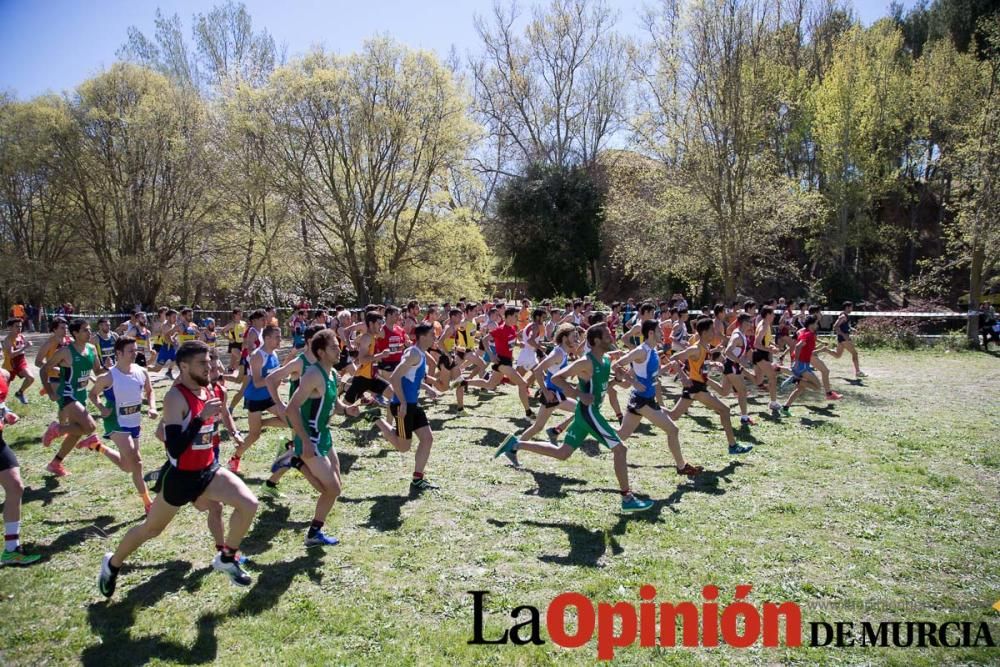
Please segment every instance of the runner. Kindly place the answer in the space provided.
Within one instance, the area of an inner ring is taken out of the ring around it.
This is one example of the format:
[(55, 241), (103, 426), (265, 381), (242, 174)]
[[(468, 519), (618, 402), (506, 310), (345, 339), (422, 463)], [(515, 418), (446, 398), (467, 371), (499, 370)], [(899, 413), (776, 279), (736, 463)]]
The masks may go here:
[(696, 322), (696, 331), (699, 335), (697, 342), (671, 356), (671, 362), (687, 362), (687, 372), (681, 371), (680, 376), (684, 386), (681, 397), (668, 413), (669, 418), (675, 422), (688, 411), (692, 403), (696, 401), (714, 411), (719, 415), (727, 439), (729, 455), (742, 454), (752, 451), (752, 445), (738, 443), (735, 438), (729, 412), (729, 408), (708, 391), (707, 361), (709, 357), (711, 330), (713, 326), (711, 319), (703, 318)]
[(631, 436), (644, 418), (667, 434), (668, 447), (675, 461), (677, 473), (689, 477), (695, 477), (705, 469), (701, 466), (694, 466), (684, 460), (679, 441), (679, 432), (676, 425), (661, 407), (656, 397), (656, 379), (660, 369), (660, 361), (657, 349), (662, 341), (658, 320), (648, 319), (641, 323), (641, 332), (643, 343), (616, 361), (611, 368), (616, 375), (623, 374), (629, 377), (633, 387), (627, 409), (618, 433), (620, 439), (623, 443)]
[(13, 318), (7, 321), (8, 334), (3, 343), (3, 355), (4, 359), (3, 370), (7, 371), (11, 378), (18, 377), (22, 379), (21, 385), (14, 395), (23, 405), (28, 403), (25, 392), (29, 386), (34, 382), (34, 378), (29, 371), (25, 353), (31, 345), (22, 334), (23, 321), (18, 318)]
[(389, 353), (379, 357), (377, 368), (382, 374), (384, 378), (388, 378), (395, 370), (402, 358), (408, 340), (405, 331), (398, 323), (400, 312), (395, 306), (387, 306), (384, 315), (385, 323), (382, 330), (382, 334), (376, 341), (375, 352), (379, 354), (387, 352)]
[(504, 378), (517, 387), (520, 401), (528, 418), (534, 418), (535, 414), (531, 409), (527, 384), (521, 376), (514, 370), (512, 344), (517, 336), (517, 330), (514, 324), (517, 314), (517, 308), (510, 307), (504, 311), (504, 324), (485, 334), (484, 338), (492, 339), (496, 346), (496, 360), (492, 366), (494, 372), (489, 379), (475, 379), (464, 381), (464, 387), (484, 388), (491, 391), (496, 389)]
[[(424, 473), (430, 455), (433, 442), (433, 435), (425, 412), (418, 404), (420, 389), (425, 377), (427, 368), (426, 353), (434, 342), (433, 329), (429, 324), (419, 324), (414, 329), (415, 343), (406, 350), (402, 359), (392, 374), (389, 381), (393, 391), (390, 412), (397, 422), (395, 431), (383, 417), (376, 422), (384, 438), (399, 452), (410, 451), (412, 439), (415, 435), (418, 441), (415, 455), (414, 470), (411, 487), (416, 490), (431, 490), (440, 488), (427, 480)], [(437, 397), (437, 391), (427, 388), (431, 395)]]
[(220, 333), (216, 328), (216, 324), (214, 318), (208, 317), (202, 321), (203, 327), (200, 332), (200, 339), (208, 345), (211, 349), (215, 349)]
[(41, 347), (37, 355), (34, 363), (40, 370), (39, 376), (42, 380), (41, 394), (48, 396), (52, 401), (59, 402), (59, 384), (62, 378), (61, 372), (58, 367), (53, 366), (46, 374), (41, 372), (47, 362), (51, 359), (63, 348), (69, 345), (73, 341), (68, 335), (68, 324), (66, 320), (60, 317), (54, 317), (51, 322), (50, 329), (51, 333), (49, 337)]
[(204, 511), (211, 502), (218, 502), (233, 507), (225, 543), (212, 562), (212, 567), (228, 575), (234, 584), (246, 586), (253, 582), (238, 563), (238, 548), (249, 528), (259, 505), (256, 497), (237, 476), (218, 466), (211, 441), (215, 421), (223, 406), (217, 396), (209, 389), (210, 355), (208, 347), (202, 341), (190, 341), (181, 346), (175, 355), (180, 379), (165, 395), (163, 403), (166, 447), (171, 464), (162, 478), (162, 490), (156, 497), (143, 523), (129, 530), (113, 553), (106, 553), (102, 561), (98, 578), (98, 590), (109, 599), (114, 593), (118, 575), (127, 557), (147, 541), (159, 535), (172, 520), (180, 508), (189, 503)]
[(115, 343), (118, 339), (118, 333), (111, 331), (110, 322), (107, 318), (100, 318), (97, 322), (98, 329), (96, 335), (102, 368), (109, 369), (115, 364)]
[[(832, 390), (830, 382), (830, 372), (828, 367), (819, 355), (825, 352), (829, 352), (829, 348), (825, 344), (815, 349), (811, 359), (811, 365), (814, 371), (818, 371), (822, 384), (825, 396), (829, 400), (839, 400), (843, 398), (841, 394)], [(791, 347), (793, 351), (792, 359), (793, 365), (793, 372), (782, 382), (781, 386), (783, 389), (795, 382), (796, 378), (794, 371), (794, 363), (796, 359), (794, 355), (795, 342)], [(817, 325), (817, 330), (821, 317), (821, 306), (809, 306), (808, 311), (807, 319), (810, 314), (816, 319)], [(803, 319), (803, 326), (794, 332), (796, 339), (798, 334), (805, 328)]]
[[(143, 396), (148, 404), (148, 416), (152, 419), (157, 418), (155, 395), (149, 376), (145, 370), (134, 363), (137, 352), (136, 339), (126, 336), (116, 340), (114, 349), (116, 362), (109, 371), (98, 378), (89, 393), (90, 402), (96, 407), (103, 418), (104, 426), (104, 438), (112, 440), (118, 451), (102, 446), (98, 449), (123, 471), (130, 474), (147, 514), (152, 503), (143, 476), (140, 441)], [(103, 394), (103, 405), (98, 399)]]
[(242, 318), (242, 313), (241, 309), (237, 308), (232, 310), (231, 319), (222, 329), (221, 333), (227, 339), (227, 350), (230, 356), (227, 371), (231, 373), (237, 370), (241, 357), (243, 338), (247, 327)]
[[(653, 506), (653, 501), (636, 498), (630, 487), (627, 459), (627, 448), (599, 411), (611, 373), (611, 364), (606, 354), (611, 344), (611, 336), (605, 324), (601, 323), (588, 328), (586, 338), (591, 351), (585, 356), (552, 376), (553, 383), (564, 396), (577, 401), (573, 420), (567, 431), (562, 445), (532, 441), (521, 441), (514, 435), (508, 436), (495, 452), (495, 457), (512, 452), (525, 451), (562, 460), (568, 459), (583, 443), (589, 435), (612, 451), (615, 473), (620, 487), (622, 512), (634, 512), (646, 510)], [(578, 389), (571, 387), (569, 377), (576, 377), (580, 380)]]
[(20, 543), (20, 529), (21, 509), (24, 487), (20, 474), (19, 463), (13, 451), (4, 440), (4, 429), (18, 422), (18, 417), (5, 406), (10, 382), (13, 377), (6, 369), (0, 369), (0, 486), (4, 491), (4, 499), (3, 514), (5, 541), (4, 551), (0, 557), (0, 566), (27, 566), (40, 560), (40, 555), (26, 553)]
[(149, 369), (153, 373), (166, 368), (166, 375), (169, 379), (173, 379), (173, 369), (175, 361), (179, 328), (177, 311), (173, 309), (166, 309), (165, 314), (165, 319), (160, 325), (158, 332), (161, 347), (159, 348), (154, 366)]
[(336, 374), (333, 368), (340, 356), (339, 346), (336, 336), (330, 330), (320, 330), (310, 340), (310, 348), (317, 361), (306, 370), (295, 392), (290, 399), (287, 412), (289, 421), (295, 434), (294, 447), (295, 454), (304, 464), (303, 469), (308, 471), (307, 479), (319, 493), (313, 519), (308, 529), (305, 540), (305, 546), (325, 546), (336, 545), (339, 540), (323, 533), (322, 528), (341, 491), (340, 463), (333, 442), (329, 422), (338, 404)]
[(99, 451), (103, 449), (96, 433), (96, 424), (86, 409), (87, 387), (93, 374), (101, 375), (106, 371), (101, 365), (96, 349), (90, 342), (91, 332), (89, 324), (84, 319), (76, 319), (69, 326), (69, 331), (73, 338), (73, 343), (61, 349), (45, 363), (41, 375), (46, 376), (52, 369), (60, 368), (62, 374), (58, 391), (59, 421), (51, 422), (43, 435), (43, 445), (48, 446), (58, 437), (66, 436), (60, 448), (45, 469), (60, 478), (71, 474), (63, 467), (63, 461), (75, 447)]
[(752, 375), (755, 385), (759, 387), (766, 381), (770, 400), (769, 409), (773, 412), (779, 411), (781, 406), (777, 401), (777, 378), (771, 355), (777, 351), (772, 344), (772, 335), (771, 330), (774, 313), (772, 307), (764, 305), (760, 309), (760, 317), (756, 327), (752, 343), (752, 362), (754, 369)]
[(858, 353), (850, 336), (851, 329), (849, 317), (853, 309), (853, 303), (849, 301), (843, 303), (843, 309), (834, 324), (834, 328), (837, 338), (837, 345), (834, 351), (829, 352), (831, 357), (838, 359), (842, 356), (845, 350), (849, 352), (851, 356), (855, 371), (856, 378), (862, 378), (867, 375), (860, 369)]
[(796, 345), (793, 351), (793, 359), (795, 359), (792, 372), (796, 386), (784, 403), (781, 409), (783, 416), (791, 417), (790, 407), (796, 398), (805, 390), (820, 390), (821, 384), (815, 375), (811, 363), (817, 340), (816, 331), (818, 324), (818, 318), (814, 315), (808, 315), (804, 321), (805, 327), (798, 332)]
[[(238, 446), (227, 464), (230, 472), (239, 473), (242, 456), (259, 438), (263, 428), (278, 427), (285, 425), (283, 413), (271, 397), (265, 381), (268, 374), (281, 366), (275, 350), (280, 346), (281, 340), (280, 328), (268, 324), (263, 331), (263, 343), (249, 358), (249, 382), (246, 387), (244, 407), (247, 411), (249, 428), (243, 444)], [(269, 412), (272, 416), (264, 419), (264, 412)]]
[(126, 335), (134, 337), (136, 341), (136, 356), (135, 363), (144, 368), (148, 365), (148, 360), (152, 358), (151, 349), (151, 333), (146, 324), (146, 317), (144, 313), (138, 312), (134, 322), (127, 331)]
[[(741, 426), (750, 426), (755, 425), (748, 412), (747, 389), (742, 374), (746, 356), (749, 351), (749, 341), (748, 336), (753, 325), (753, 317), (746, 313), (740, 313), (737, 318), (737, 325), (730, 336), (723, 353), (723, 381), (717, 390), (721, 397), (727, 397), (731, 391), (736, 394), (740, 410), (740, 418)], [(715, 382), (710, 380), (709, 384), (715, 388)]]
[(260, 333), (264, 326), (266, 316), (263, 310), (258, 309), (252, 312), (249, 317), (249, 326), (245, 329), (241, 346), (239, 372), (237, 377), (240, 387), (231, 400), (229, 408), (231, 412), (235, 412), (235, 408), (244, 397), (249, 381), (249, 359), (252, 353), (256, 351), (262, 342)]

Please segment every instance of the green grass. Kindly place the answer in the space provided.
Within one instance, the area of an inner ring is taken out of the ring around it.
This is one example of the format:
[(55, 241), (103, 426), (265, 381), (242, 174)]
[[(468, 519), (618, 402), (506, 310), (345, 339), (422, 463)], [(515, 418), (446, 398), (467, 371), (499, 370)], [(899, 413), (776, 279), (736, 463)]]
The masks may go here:
[[(387, 451), (362, 422), (335, 432), (344, 472), (344, 496), (332, 512), (328, 530), (343, 543), (326, 551), (304, 549), (301, 538), (313, 510), (314, 493), (296, 472), (285, 477), (286, 502), (262, 505), (244, 547), (255, 582), (249, 590), (239, 589), (206, 567), (213, 555), (203, 516), (188, 506), (161, 537), (134, 553), (109, 604), (93, 583), (101, 558), (142, 515), (127, 476), (95, 454), (76, 452), (66, 460), (73, 476), (57, 482), (42, 470), (52, 454), (38, 443), (53, 408), (34, 393), (27, 409), (11, 401), (24, 420), (5, 434), (21, 462), (27, 490), (22, 532), (29, 548), (47, 555), (45, 562), (25, 570), (0, 569), (0, 664), (275, 664), (480, 665), (593, 663), (597, 644), (574, 650), (543, 646), (470, 647), (473, 603), (466, 590), (489, 589), (486, 636), (499, 635), (517, 604), (542, 608), (561, 591), (579, 591), (597, 601), (637, 601), (640, 584), (654, 584), (660, 601), (701, 601), (701, 586), (715, 584), (725, 605), (739, 584), (752, 584), (751, 602), (794, 600), (807, 621), (987, 620), (1000, 642), (998, 614), (989, 607), (1000, 598), (998, 502), (1000, 498), (1000, 359), (985, 354), (862, 353), (870, 377), (859, 387), (845, 381), (848, 360), (833, 361), (834, 388), (846, 395), (839, 403), (811, 401), (781, 423), (758, 418), (751, 455), (730, 458), (718, 423), (699, 408), (679, 423), (687, 458), (708, 468), (696, 484), (677, 479), (662, 435), (645, 429), (628, 444), (633, 486), (657, 502), (648, 514), (620, 517), (610, 454), (589, 447), (564, 463), (523, 454), (524, 472), (492, 460), (493, 449), (522, 419), (514, 392), (469, 399), (466, 414), (451, 413), (444, 402), (429, 408), (436, 437), (428, 474), (443, 490), (413, 498), (407, 494), (413, 456)], [(637, 646), (617, 652), (619, 664), (814, 663), (885, 664), (997, 663), (1000, 649), (642, 649)], [(245, 478), (256, 491), (285, 432), (269, 431), (247, 456)], [(147, 468), (163, 461), (150, 421), (143, 443)]]

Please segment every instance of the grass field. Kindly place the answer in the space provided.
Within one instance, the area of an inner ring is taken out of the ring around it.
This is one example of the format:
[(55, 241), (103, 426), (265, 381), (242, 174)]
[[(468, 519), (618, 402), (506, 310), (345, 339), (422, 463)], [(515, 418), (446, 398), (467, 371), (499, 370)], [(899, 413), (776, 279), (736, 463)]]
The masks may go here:
[[(510, 625), (510, 609), (532, 604), (543, 610), (558, 593), (575, 590), (599, 601), (637, 601), (640, 584), (654, 584), (658, 601), (701, 601), (702, 585), (716, 584), (724, 606), (740, 584), (753, 584), (750, 602), (795, 601), (808, 621), (987, 620), (1000, 643), (1000, 616), (990, 608), (1000, 597), (1000, 359), (983, 353), (862, 352), (869, 379), (848, 381), (849, 360), (833, 361), (833, 383), (846, 397), (838, 403), (811, 401), (780, 422), (763, 417), (764, 399), (754, 402), (753, 453), (730, 458), (718, 423), (699, 408), (679, 422), (686, 456), (708, 470), (694, 483), (676, 476), (662, 435), (646, 429), (628, 443), (633, 487), (657, 502), (645, 515), (620, 516), (610, 455), (591, 446), (565, 463), (523, 455), (521, 472), (492, 459), (493, 449), (512, 428), (525, 426), (513, 389), (468, 400), (465, 414), (453, 413), (444, 402), (429, 407), (436, 438), (427, 476), (443, 488), (414, 498), (407, 490), (413, 457), (385, 449), (364, 420), (334, 431), (345, 477), (344, 492), (327, 525), (343, 544), (324, 551), (301, 545), (316, 496), (296, 472), (284, 478), (285, 501), (262, 504), (244, 548), (255, 585), (241, 590), (207, 567), (214, 553), (201, 513), (187, 507), (160, 538), (137, 551), (123, 571), (113, 600), (105, 602), (94, 585), (100, 559), (142, 515), (128, 477), (98, 455), (76, 451), (65, 462), (73, 476), (57, 481), (42, 470), (52, 454), (39, 444), (53, 405), (33, 392), (30, 406), (8, 402), (24, 419), (4, 434), (19, 458), (27, 487), (21, 533), (30, 550), (45, 554), (45, 561), (28, 569), (0, 569), (0, 664), (378, 664), (593, 664), (596, 644), (575, 650), (543, 646), (469, 646), (473, 622), (471, 590), (488, 590), (486, 635), (493, 638)], [(825, 663), (939, 664), (1000, 662), (1000, 649), (760, 648), (622, 649), (615, 658), (618, 664)], [(285, 432), (271, 431), (247, 454), (245, 479), (257, 491)], [(143, 452), (148, 469), (164, 459), (147, 423)]]

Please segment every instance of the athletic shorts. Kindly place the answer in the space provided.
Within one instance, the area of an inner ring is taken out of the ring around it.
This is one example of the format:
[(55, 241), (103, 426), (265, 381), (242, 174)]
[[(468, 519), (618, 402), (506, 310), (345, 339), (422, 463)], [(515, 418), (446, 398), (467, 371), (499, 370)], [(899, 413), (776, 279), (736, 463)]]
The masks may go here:
[(334, 370), (338, 372), (342, 371), (349, 366), (351, 362), (351, 358), (349, 354), (347, 354), (342, 351), (341, 355), (338, 361), (334, 366)]
[(242, 350), (242, 344), (237, 342), (229, 342), (227, 347), (228, 353), (239, 352)]
[(636, 415), (640, 415), (640, 410), (644, 407), (648, 407), (655, 411), (659, 411), (661, 407), (657, 401), (655, 395), (652, 397), (644, 397), (632, 392), (627, 408), (628, 412)]
[(741, 365), (734, 362), (730, 359), (727, 358), (724, 362), (723, 369), (723, 375), (737, 374), (737, 375), (742, 373), (742, 369)]
[(156, 365), (163, 365), (171, 361), (176, 361), (176, 350), (171, 346), (164, 346), (157, 352)]
[[(417, 404), (408, 402), (406, 414), (401, 424), (397, 418), (397, 434), (406, 440), (412, 439), (414, 433), (421, 428), (430, 426), (425, 411)], [(398, 411), (398, 403), (390, 404), (390, 412), (395, 417)]]
[(244, 407), (248, 413), (261, 412), (267, 411), (271, 407), (276, 405), (271, 397), (264, 399), (253, 399), (245, 398), (244, 403)]
[(792, 371), (793, 378), (795, 382), (800, 381), (805, 373), (814, 373), (815, 369), (807, 362), (796, 361), (793, 366)]
[(390, 361), (388, 360), (382, 360), (378, 362), (377, 368), (382, 371), (390, 373), (394, 372), (396, 368), (399, 364), (402, 359)]
[(453, 369), (455, 365), (450, 355), (444, 352), (438, 351), (438, 365), (449, 371)]
[(507, 366), (513, 368), (513, 361), (512, 357), (506, 357), (497, 355), (496, 360), (492, 365), (493, 371), (499, 371), (501, 366)]
[(28, 373), (28, 367), (25, 355), (20, 354), (10, 359), (10, 369), (11, 379), (23, 372)]
[(19, 467), (19, 464), (15, 454), (11, 448), (7, 445), (3, 438), (2, 432), (0, 432), (0, 471), (8, 470)]
[(147, 367), (147, 358), (145, 353), (141, 351), (137, 351), (135, 361), (136, 364), (142, 367)]
[[(316, 456), (325, 457), (332, 449), (333, 444), (332, 440), (332, 436), (329, 429), (325, 429), (317, 438), (310, 438), (310, 449)], [(295, 455), (301, 460), (303, 453), (303, 444), (300, 438), (296, 435), (293, 439), (293, 443)]]
[(345, 394), (345, 401), (350, 404), (358, 400), (366, 392), (370, 392), (376, 395), (381, 395), (384, 390), (388, 387), (388, 383), (384, 380), (380, 378), (371, 378), (355, 376), (348, 387)]
[(847, 340), (842, 334), (838, 333), (837, 334), (837, 343), (839, 344), (847, 341)]
[(140, 441), (141, 427), (124, 427), (119, 425), (112, 429), (109, 429), (104, 435), (104, 439), (111, 439), (111, 436), (115, 433), (126, 433), (132, 436), (132, 437), (137, 444)]
[(74, 403), (78, 403), (85, 408), (85, 403), (77, 399), (77, 397), (66, 396), (60, 395), (58, 403), (60, 410), (69, 406)]
[(166, 502), (175, 507), (181, 507), (188, 503), (192, 503), (200, 497), (211, 483), (219, 469), (218, 461), (208, 468), (198, 471), (182, 471), (169, 464), (162, 475), (162, 487), (160, 492)]
[(557, 389), (553, 389), (549, 387), (545, 387), (555, 395), (555, 400), (551, 402), (547, 401), (544, 394), (540, 389), (537, 394), (537, 395), (540, 402), (542, 403), (543, 407), (550, 408), (554, 408), (559, 406), (566, 399), (563, 393)]
[(692, 400), (696, 394), (708, 391), (707, 383), (694, 381), (691, 381), (691, 386), (683, 388), (682, 393), (682, 398)]
[(752, 361), (754, 365), (760, 362), (766, 361), (767, 362), (771, 362), (771, 355), (770, 351), (766, 350), (762, 350), (754, 349), (752, 356)]
[(161, 343), (154, 343), (152, 347), (154, 353), (159, 353), (162, 348), (163, 348), (163, 344)]
[(588, 436), (594, 438), (601, 444), (609, 449), (622, 444), (616, 433), (599, 412), (596, 405), (588, 406), (578, 403), (573, 419), (565, 434), (564, 443), (575, 449), (581, 446)]

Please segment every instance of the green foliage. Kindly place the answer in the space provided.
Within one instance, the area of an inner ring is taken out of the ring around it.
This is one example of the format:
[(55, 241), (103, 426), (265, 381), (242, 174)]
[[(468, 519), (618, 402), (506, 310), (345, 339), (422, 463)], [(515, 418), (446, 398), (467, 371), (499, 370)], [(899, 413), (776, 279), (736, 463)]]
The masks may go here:
[(913, 350), (920, 345), (918, 324), (914, 320), (906, 318), (876, 317), (866, 317), (859, 321), (852, 334), (852, 338), (858, 347), (867, 348), (888, 348), (898, 350)]
[(601, 255), (600, 231), (604, 193), (589, 171), (581, 166), (572, 168), (534, 164), (523, 177), (511, 179), (497, 195), (497, 216), (502, 247), (512, 256), (514, 273), (528, 282), (529, 292), (543, 298), (557, 293), (587, 294), (593, 285), (592, 263)]

